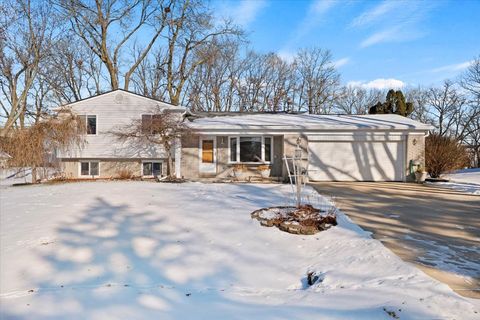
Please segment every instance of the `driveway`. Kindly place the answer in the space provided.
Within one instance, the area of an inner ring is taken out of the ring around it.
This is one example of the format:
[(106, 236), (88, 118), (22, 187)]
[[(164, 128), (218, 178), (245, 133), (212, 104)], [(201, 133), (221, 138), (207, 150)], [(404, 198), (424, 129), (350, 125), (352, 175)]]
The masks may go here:
[(415, 264), (431, 276), (447, 284), (458, 293), (469, 297), (480, 298), (480, 197), (461, 193), (451, 190), (406, 183), (330, 182), (325, 183), (311, 183), (319, 193), (333, 197), (338, 207), (365, 230), (372, 232), (374, 238), (378, 239), (404, 260)]

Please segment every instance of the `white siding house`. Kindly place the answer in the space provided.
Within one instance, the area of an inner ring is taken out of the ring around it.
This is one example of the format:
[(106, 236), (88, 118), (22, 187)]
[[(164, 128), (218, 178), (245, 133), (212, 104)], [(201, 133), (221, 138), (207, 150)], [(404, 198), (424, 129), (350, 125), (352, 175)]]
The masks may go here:
[(163, 146), (142, 144), (137, 141), (121, 141), (112, 133), (121, 129), (135, 120), (141, 120), (142, 115), (150, 114), (159, 108), (178, 113), (179, 119), (185, 111), (185, 107), (175, 106), (122, 90), (117, 90), (89, 98), (65, 106), (61, 110), (71, 112), (85, 119), (87, 130), (84, 147), (66, 150), (59, 151), (58, 157), (62, 162), (64, 171), (68, 177), (76, 178), (105, 177), (114, 177), (122, 172), (129, 171), (135, 176), (153, 176), (154, 166), (157, 174), (159, 169), (163, 175), (166, 169), (164, 163), (167, 156)]

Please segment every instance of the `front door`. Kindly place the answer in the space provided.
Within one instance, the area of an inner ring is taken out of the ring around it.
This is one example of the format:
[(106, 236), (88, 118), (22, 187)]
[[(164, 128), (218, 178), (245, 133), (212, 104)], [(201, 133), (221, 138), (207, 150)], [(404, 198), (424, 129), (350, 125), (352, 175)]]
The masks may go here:
[(215, 154), (216, 144), (215, 137), (201, 137), (200, 141), (199, 154), (199, 170), (201, 174), (216, 174), (216, 152)]

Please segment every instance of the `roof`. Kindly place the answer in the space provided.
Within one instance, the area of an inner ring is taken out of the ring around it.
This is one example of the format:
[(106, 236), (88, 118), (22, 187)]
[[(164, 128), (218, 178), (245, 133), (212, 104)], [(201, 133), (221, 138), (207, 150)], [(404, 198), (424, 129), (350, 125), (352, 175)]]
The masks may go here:
[(176, 105), (157, 99), (152, 98), (136, 93), (127, 90), (121, 89), (117, 89), (113, 90), (102, 93), (92, 96), (85, 98), (69, 103), (65, 104), (54, 109), (54, 111), (63, 111), (65, 107), (70, 107), (76, 104), (89, 100), (115, 93), (116, 92), (122, 92), (136, 97), (145, 99), (167, 105), (171, 107), (171, 108), (180, 109), (186, 110), (186, 108), (182, 106)]
[(432, 126), (396, 114), (368, 115), (322, 115), (300, 114), (257, 114), (238, 116), (221, 116), (195, 119), (189, 125), (192, 129), (204, 131), (227, 130), (260, 130), (283, 131), (316, 131), (341, 130), (432, 130)]

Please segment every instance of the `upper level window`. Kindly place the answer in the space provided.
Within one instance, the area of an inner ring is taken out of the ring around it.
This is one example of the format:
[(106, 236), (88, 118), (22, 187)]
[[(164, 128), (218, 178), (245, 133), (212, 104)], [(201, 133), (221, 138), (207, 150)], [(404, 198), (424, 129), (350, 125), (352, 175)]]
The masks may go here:
[(81, 115), (79, 116), (82, 122), (85, 123), (86, 129), (86, 133), (89, 135), (96, 135), (97, 133), (97, 119), (96, 115)]
[(161, 125), (159, 122), (161, 118), (161, 115), (149, 114), (143, 114), (142, 117), (142, 131), (143, 133), (147, 133), (154, 134), (159, 133), (159, 129)]
[(96, 115), (88, 115), (87, 118), (87, 134), (90, 134), (95, 135), (97, 132), (97, 120)]
[(271, 162), (272, 158), (272, 137), (267, 137), (249, 136), (247, 137), (230, 137), (229, 140), (230, 158), (229, 156), (230, 162), (250, 163), (263, 162)]

